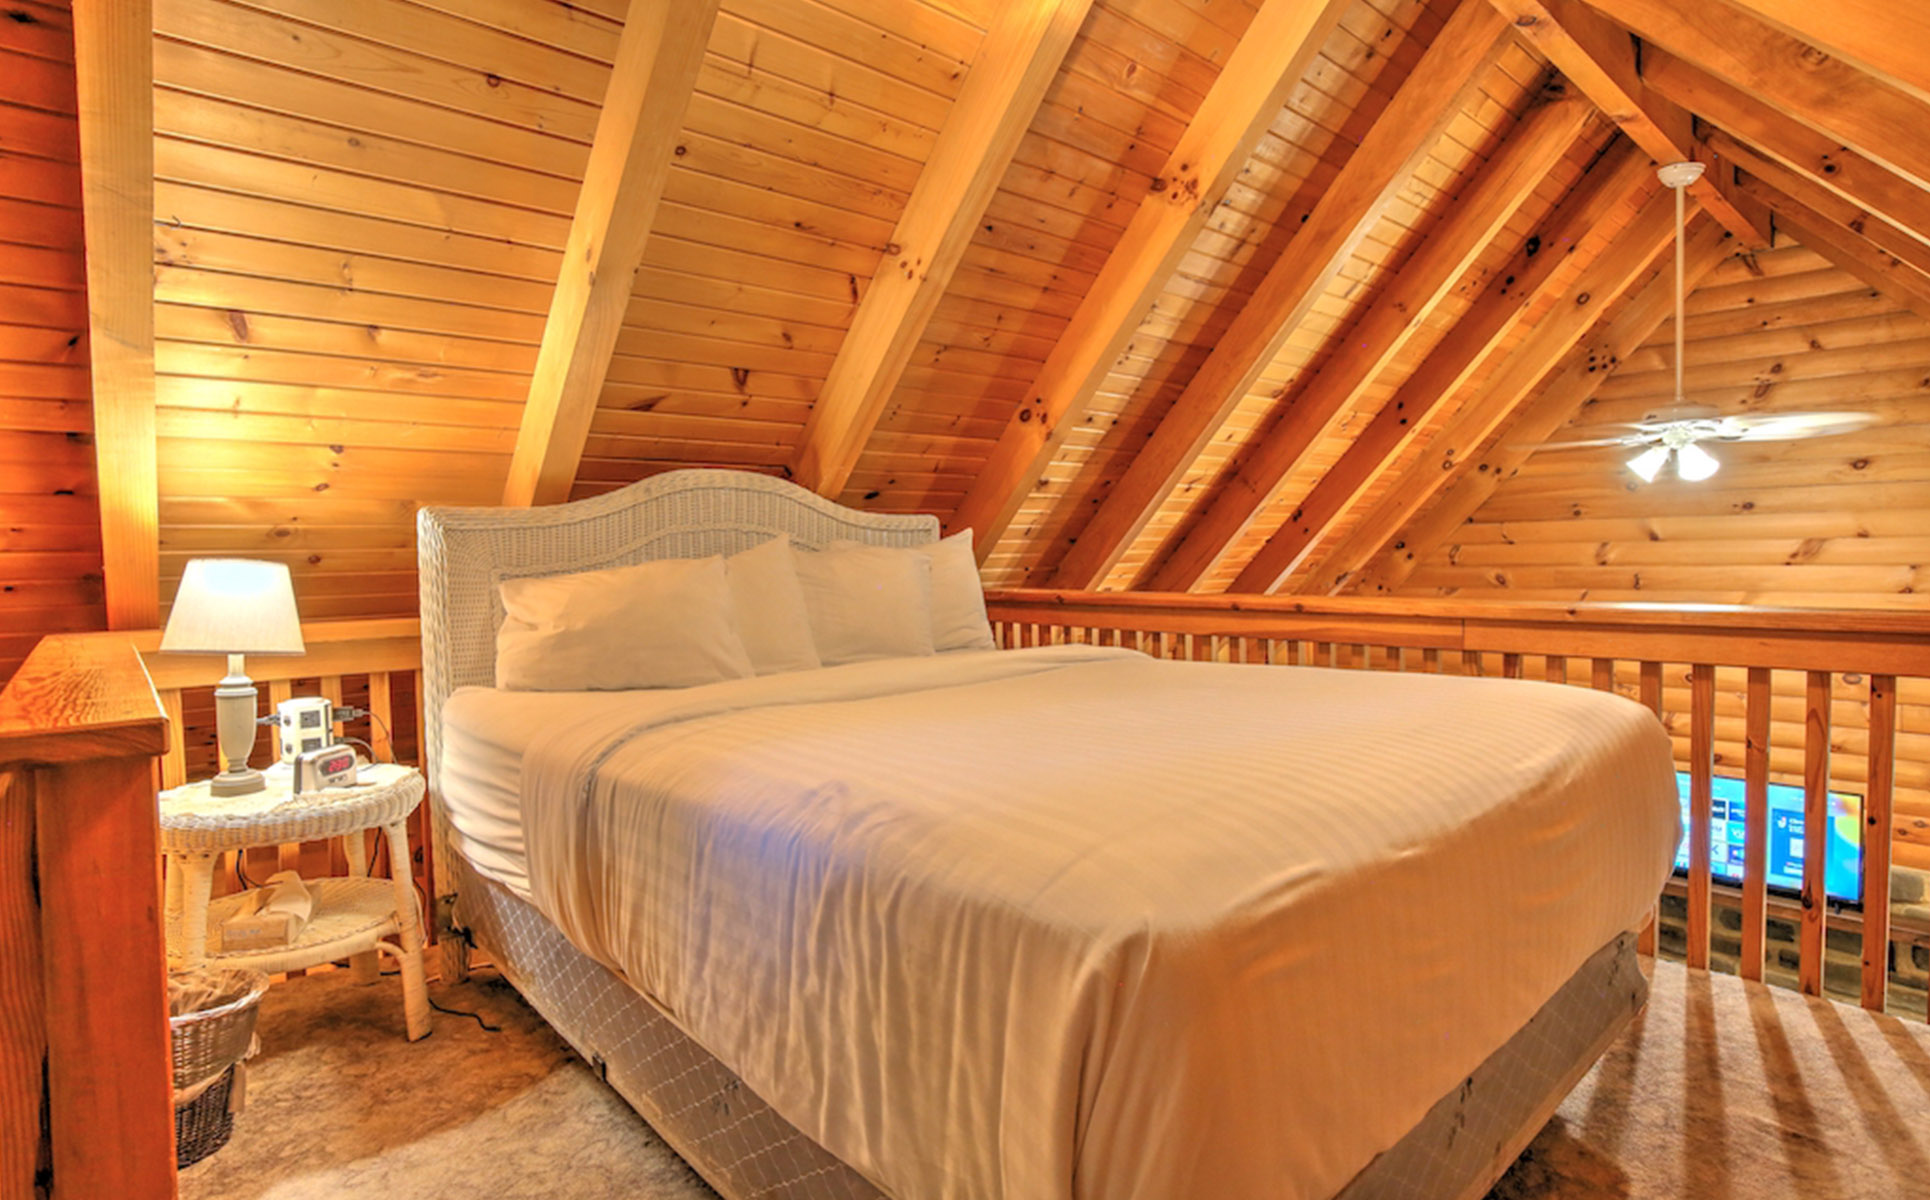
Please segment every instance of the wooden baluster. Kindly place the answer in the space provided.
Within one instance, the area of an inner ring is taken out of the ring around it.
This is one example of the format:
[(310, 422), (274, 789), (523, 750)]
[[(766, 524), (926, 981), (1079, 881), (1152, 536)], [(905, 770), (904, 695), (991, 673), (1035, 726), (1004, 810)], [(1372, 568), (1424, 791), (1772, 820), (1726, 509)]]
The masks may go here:
[[(347, 874), (347, 859), (338, 839), (308, 841), (302, 844), (300, 852), (300, 870), (305, 879)], [(319, 684), (320, 693), (335, 708), (342, 707), (344, 695), (341, 676), (336, 675), (322, 677)], [(332, 729), (325, 734), (332, 741), (336, 735)]]
[(1590, 686), (1595, 690), (1612, 692), (1615, 688), (1615, 680), (1614, 673), (1615, 663), (1613, 659), (1596, 657), (1591, 660), (1591, 677)]
[(1547, 682), (1563, 684), (1567, 683), (1567, 660), (1565, 656), (1549, 655), (1545, 657), (1544, 672), (1544, 677)]
[(1301, 665), (1303, 661), (1303, 651), (1302, 642), (1297, 639), (1289, 638), (1279, 645), (1282, 655), (1281, 661), (1284, 665), (1295, 666)]
[(1769, 751), (1772, 693), (1771, 670), (1752, 666), (1747, 673), (1745, 724), (1745, 820), (1744, 873), (1741, 908), (1741, 958), (1739, 973), (1743, 979), (1760, 981), (1763, 977), (1766, 948), (1766, 933)]
[(1503, 655), (1502, 673), (1505, 678), (1517, 680), (1523, 678), (1523, 654), (1510, 652)]
[[(1660, 719), (1663, 715), (1663, 669), (1661, 663), (1645, 661), (1639, 665), (1638, 693), (1640, 702)], [(1652, 907), (1638, 937), (1638, 953), (1652, 955), (1656, 952), (1658, 913), (1656, 908)]]
[(1806, 674), (1804, 856), (1799, 968), (1799, 988), (1808, 995), (1823, 995), (1826, 970), (1828, 903), (1826, 874), (1830, 828), (1829, 793), (1832, 676), (1829, 672), (1811, 671)]
[(1863, 804), (1863, 895), (1861, 1004), (1867, 1009), (1882, 1012), (1886, 1006), (1890, 944), (1890, 921), (1889, 916), (1896, 703), (1894, 675), (1872, 675), (1869, 680), (1868, 743), (1866, 791)]
[[(280, 869), (299, 870), (300, 864), (299, 846), (290, 845), (279, 847), (256, 847), (248, 849), (244, 856), (250, 881), (258, 885)], [(293, 698), (293, 679), (271, 679), (268, 684), (270, 712), (282, 702)], [(275, 761), (279, 761), (280, 751), (279, 731), (270, 726), (271, 750)]]
[(393, 706), (391, 677), (389, 672), (373, 672), (369, 676), (370, 740), (376, 761), (396, 761), (393, 739)]
[(1479, 651), (1463, 650), (1461, 654), (1461, 673), (1466, 676), (1479, 677), (1483, 675), (1484, 671), (1482, 655)]
[(1442, 668), (1441, 651), (1433, 646), (1423, 649), (1422, 656), (1422, 671), (1426, 673), (1435, 674), (1440, 672)]
[(8, 867), (0, 873), (0, 983), (0, 1028), (7, 1031), (0, 1039), (0, 1171), (0, 1195), (26, 1197), (34, 1194), (31, 1180), (40, 1151), (41, 1118), (45, 1040), (44, 998), (37, 890), (33, 869), (36, 805), (33, 769), (24, 766), (0, 771), (0, 862)]
[(1690, 967), (1706, 969), (1710, 959), (1712, 794), (1715, 672), (1712, 664), (1694, 664), (1691, 668), (1691, 748), (1690, 752), (1691, 806), (1689, 837), (1690, 852), (1687, 913), (1687, 962)]

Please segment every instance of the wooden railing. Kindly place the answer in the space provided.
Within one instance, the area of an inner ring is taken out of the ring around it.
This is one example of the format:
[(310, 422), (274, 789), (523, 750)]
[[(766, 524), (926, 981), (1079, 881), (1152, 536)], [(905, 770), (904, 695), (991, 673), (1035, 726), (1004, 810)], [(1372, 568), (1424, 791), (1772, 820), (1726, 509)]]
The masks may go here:
[[(1740, 974), (1764, 978), (1768, 902), (1767, 785), (1778, 778), (1803, 786), (1805, 828), (1827, 828), (1830, 790), (1859, 791), (1863, 797), (1862, 1004), (1877, 1010), (1886, 1006), (1891, 948), (1890, 881), (1896, 822), (1900, 682), (1911, 694), (1907, 791), (1914, 805), (1905, 844), (1921, 846), (1930, 806), (1930, 614), (1748, 609), (1716, 606), (1544, 605), (1366, 599), (1217, 596), (1012, 590), (988, 593), (988, 608), (1003, 647), (1073, 642), (1132, 646), (1160, 657), (1533, 678), (1623, 692), (1650, 708), (1667, 725), (1691, 782), (1686, 959), (1692, 967), (1710, 962), (1713, 875), (1711, 865), (1712, 784), (1718, 762), (1742, 764), (1746, 811)], [(1801, 906), (1799, 987), (1810, 994), (1822, 994), (1828, 921), (1823, 854), (1806, 854)], [(1643, 948), (1654, 949), (1652, 924)]]
[[(135, 651), (124, 636), (43, 639), (0, 696), (0, 1197), (33, 1196), (38, 1183), (50, 1183), (53, 1200), (105, 1197), (156, 1200), (175, 1195), (174, 1145), (158, 868), (158, 819), (154, 796), (154, 760), (165, 750), (168, 722)], [(48, 1179), (40, 1180), (43, 1104), (46, 1117)]]

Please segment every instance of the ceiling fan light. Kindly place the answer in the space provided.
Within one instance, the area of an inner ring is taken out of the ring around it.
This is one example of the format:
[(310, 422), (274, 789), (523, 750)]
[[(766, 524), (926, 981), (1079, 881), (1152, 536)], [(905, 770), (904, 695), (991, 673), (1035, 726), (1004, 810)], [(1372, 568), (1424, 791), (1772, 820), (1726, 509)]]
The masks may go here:
[(1717, 472), (1721, 464), (1716, 458), (1695, 443), (1683, 445), (1677, 452), (1677, 472), (1681, 478), (1692, 482), (1706, 480)]
[(1650, 448), (1639, 455), (1627, 461), (1626, 466), (1645, 482), (1653, 482), (1670, 456), (1669, 447), (1659, 445)]

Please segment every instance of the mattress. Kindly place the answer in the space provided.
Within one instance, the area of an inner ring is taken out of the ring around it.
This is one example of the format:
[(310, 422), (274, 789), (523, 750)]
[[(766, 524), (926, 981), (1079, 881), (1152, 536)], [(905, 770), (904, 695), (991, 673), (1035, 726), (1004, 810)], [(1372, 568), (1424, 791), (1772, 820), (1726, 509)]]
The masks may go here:
[[(457, 856), (457, 919), (538, 1012), (727, 1200), (881, 1200), (878, 1188), (798, 1131), (630, 985), (571, 945), (534, 907)], [(1441, 1097), (1416, 1126), (1354, 1177), (1335, 1200), (1468, 1200), (1485, 1192), (1644, 1003), (1649, 991), (1634, 952), (1634, 935), (1625, 933), (1590, 957), (1510, 1040)]]
[[(1679, 830), (1668, 741), (1645, 710), (1610, 696), (1524, 682), (1155, 662), (1127, 652), (1060, 647), (853, 666), (664, 693), (584, 700), (568, 719), (529, 717), (520, 768), (523, 886), (543, 915), (746, 1081), (779, 1115), (891, 1195), (1105, 1200), (1182, 1195), (1330, 1196), (1401, 1139), (1451, 1087), (1508, 1041), (1594, 951), (1641, 917), (1667, 871)], [(446, 737), (488, 709), (492, 724), (531, 697), (460, 693), (447, 708)], [(512, 876), (514, 840), (451, 809), (465, 857), (486, 840)]]

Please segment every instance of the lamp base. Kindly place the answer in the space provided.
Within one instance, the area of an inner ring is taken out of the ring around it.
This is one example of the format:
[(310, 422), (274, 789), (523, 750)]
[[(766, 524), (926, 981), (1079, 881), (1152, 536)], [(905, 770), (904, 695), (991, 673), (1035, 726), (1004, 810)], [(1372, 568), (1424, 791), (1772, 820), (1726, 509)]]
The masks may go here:
[(234, 796), (252, 793), (263, 789), (264, 781), (261, 771), (246, 767), (225, 771), (210, 780), (209, 791), (212, 796)]

